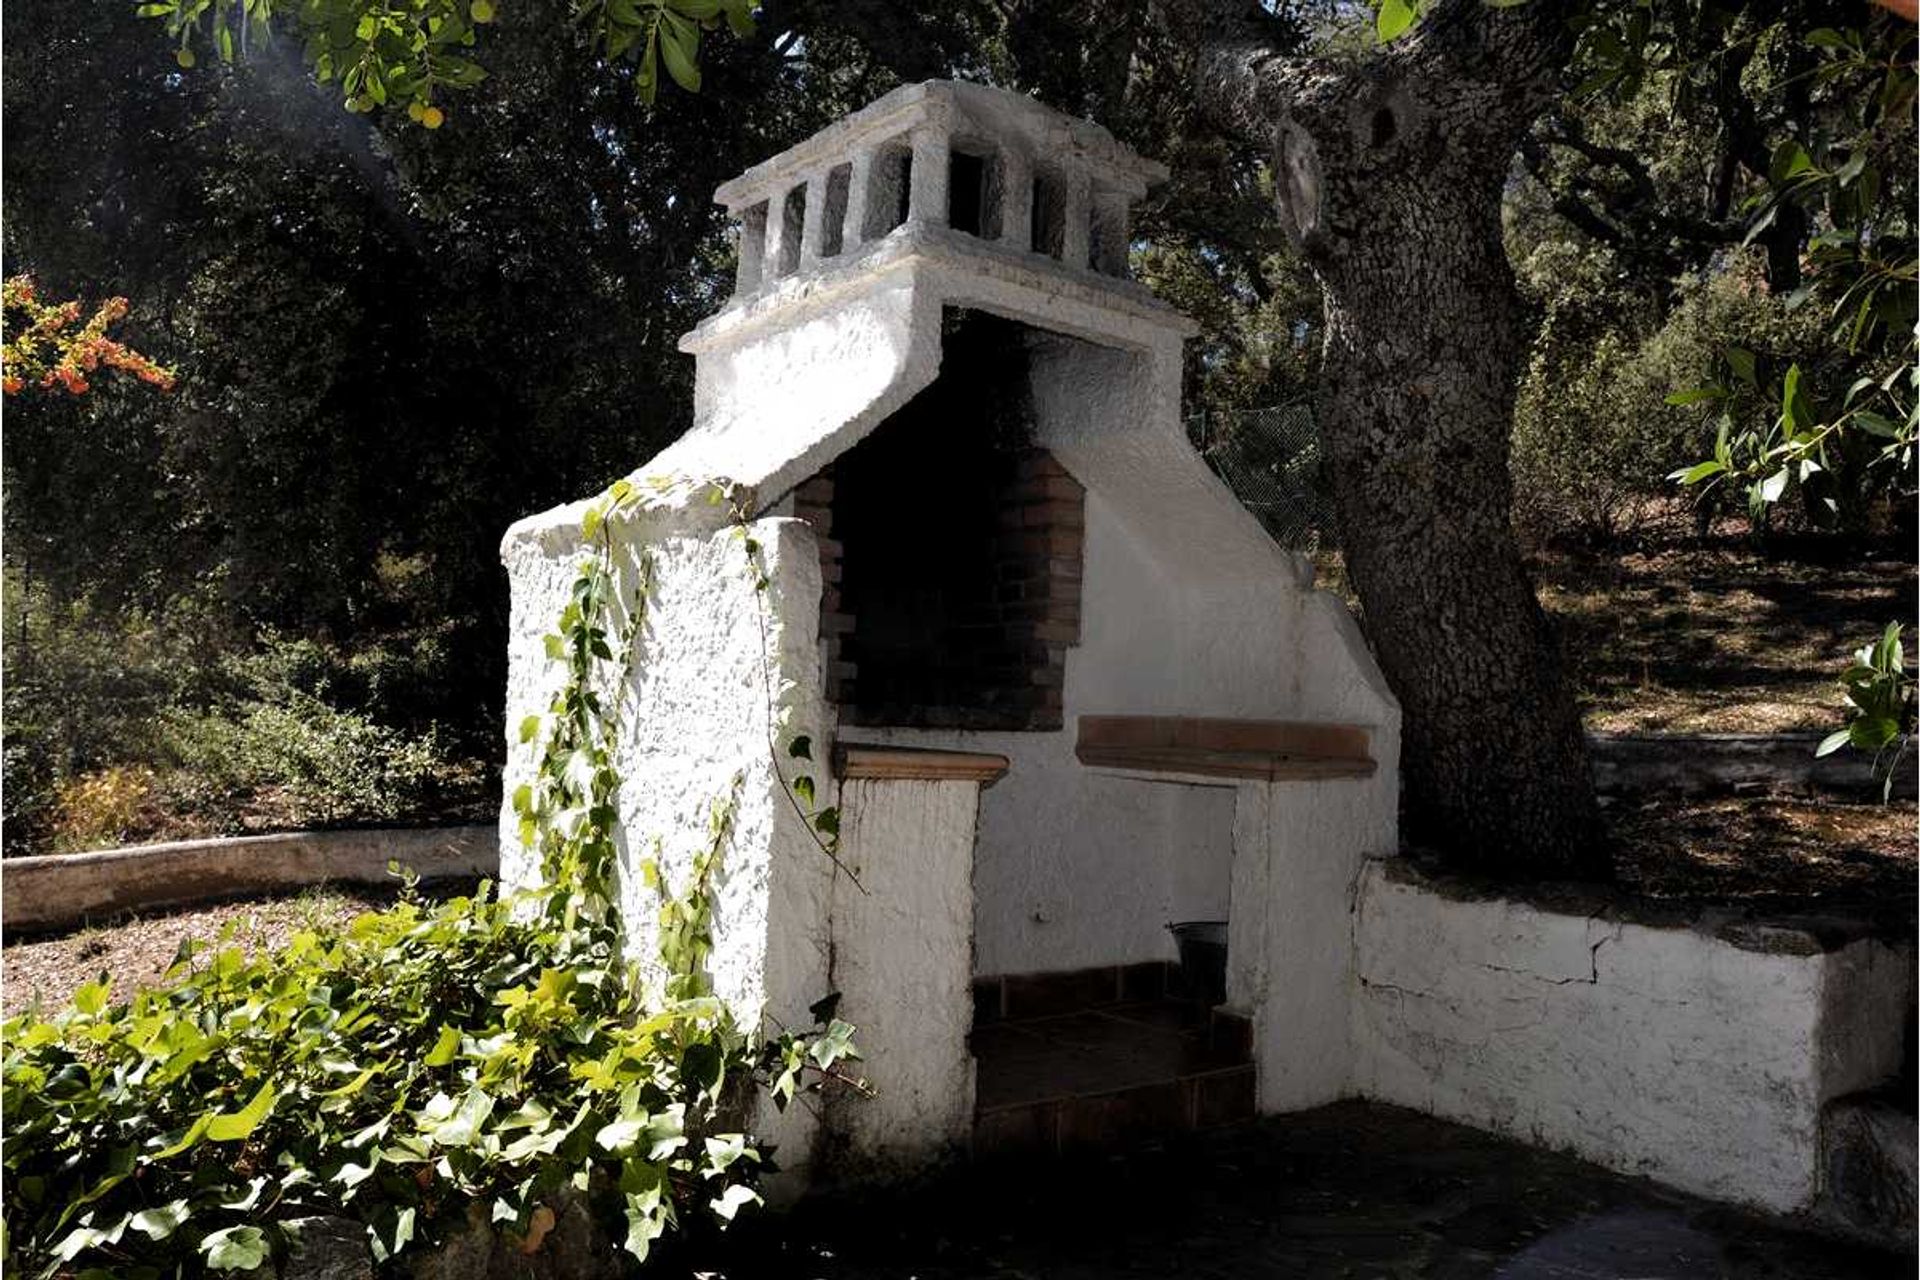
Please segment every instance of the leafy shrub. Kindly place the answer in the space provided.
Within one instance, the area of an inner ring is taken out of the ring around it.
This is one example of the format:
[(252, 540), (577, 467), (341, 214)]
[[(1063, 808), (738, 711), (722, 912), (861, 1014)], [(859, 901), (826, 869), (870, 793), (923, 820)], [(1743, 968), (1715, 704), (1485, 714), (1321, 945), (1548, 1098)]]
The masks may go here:
[(246, 700), (216, 712), (172, 712), (165, 718), (161, 734), (165, 751), (176, 768), (175, 789), (185, 806), (203, 810), (230, 807), (267, 792), (277, 793), (279, 818), (294, 826), (405, 819), (430, 811), (441, 797), (474, 790), (472, 773), (446, 760), (436, 734), (414, 738), (374, 723), (361, 714), (339, 710), (310, 695), (285, 691), (274, 701)]
[[(448, 706), (450, 647), (440, 630), (392, 634), (349, 653), (316, 640), (239, 632), (204, 601), (181, 597), (160, 614), (98, 611), (87, 602), (63, 603), (10, 571), (7, 584), (5, 716), (5, 837), (9, 852), (244, 829), (264, 823), (284, 827), (421, 820), (479, 807), (492, 773), (477, 753), (493, 753), (495, 737), (465, 725), (451, 730), (433, 719), (434, 708)], [(152, 793), (118, 825), (84, 813), (108, 799), (97, 776), (114, 769), (149, 770)]]
[(753, 1041), (710, 993), (644, 1002), (602, 935), (583, 946), (553, 912), (530, 913), (484, 894), (427, 910), (412, 902), (358, 918), (342, 932), (300, 931), (283, 950), (245, 959), (236, 947), (189, 943), (163, 987), (111, 1006), (104, 981), (82, 988), (71, 1008), (47, 1022), (30, 1015), (8, 1022), (4, 1092), (7, 1270), (127, 1264), (251, 1271), (288, 1247), (283, 1222), (309, 1215), (345, 1216), (365, 1224), (380, 1259), (458, 1227), (470, 1202), (489, 1204), (495, 1222), (525, 1238), (542, 1206), (577, 1191), (640, 1259), (654, 1239), (701, 1216), (727, 1220), (752, 1200), (767, 1156), (741, 1131), (741, 1085), (752, 1080), (790, 1100), (804, 1064), (829, 1067), (847, 1045), (844, 1023), (815, 1051), (799, 1040)]
[(161, 617), (134, 610), (112, 615), (97, 611), (87, 601), (63, 602), (9, 565), (5, 579), (4, 785), (6, 846), (11, 853), (41, 846), (50, 840), (63, 786), (88, 774), (122, 764), (156, 764), (161, 757), (156, 732), (162, 711), (194, 700), (205, 653), (223, 647), (214, 623), (184, 601)]
[(1670, 473), (1712, 452), (1713, 432), (1694, 409), (1667, 403), (1669, 393), (1711, 380), (1722, 350), (1729, 342), (1785, 361), (1820, 359), (1821, 335), (1817, 316), (1791, 311), (1766, 293), (1751, 263), (1682, 283), (1678, 299), (1666, 310), (1621, 294), (1611, 278), (1619, 268), (1605, 252), (1554, 241), (1537, 247), (1519, 269), (1544, 306), (1545, 315), (1520, 387), (1516, 406), (1512, 459), (1516, 525), (1536, 542), (1569, 535), (1600, 543), (1640, 533), (1672, 507)]
[(1840, 681), (1846, 695), (1849, 719), (1846, 727), (1829, 735), (1819, 744), (1816, 754), (1823, 756), (1845, 747), (1872, 754), (1875, 772), (1884, 778), (1883, 799), (1890, 797), (1895, 775), (1915, 736), (1916, 686), (1907, 666), (1902, 624), (1889, 623), (1879, 639), (1856, 650)]
[(59, 786), (52, 823), (54, 844), (57, 850), (87, 849), (124, 842), (153, 825), (152, 811), (158, 800), (156, 780), (152, 770), (144, 767), (119, 765), (84, 774)]

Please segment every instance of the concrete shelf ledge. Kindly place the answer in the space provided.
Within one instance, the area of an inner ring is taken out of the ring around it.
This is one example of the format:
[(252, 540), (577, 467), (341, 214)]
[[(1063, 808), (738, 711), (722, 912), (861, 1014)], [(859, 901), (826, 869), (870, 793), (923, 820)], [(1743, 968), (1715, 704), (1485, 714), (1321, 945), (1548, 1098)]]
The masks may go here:
[(1002, 777), (1010, 767), (1008, 757), (999, 754), (847, 743), (840, 743), (834, 749), (834, 771), (840, 779), (971, 781), (987, 786)]
[(1344, 724), (1154, 716), (1081, 716), (1075, 757), (1089, 766), (1145, 772), (1274, 781), (1361, 778), (1372, 776), (1377, 766), (1370, 753), (1366, 728)]

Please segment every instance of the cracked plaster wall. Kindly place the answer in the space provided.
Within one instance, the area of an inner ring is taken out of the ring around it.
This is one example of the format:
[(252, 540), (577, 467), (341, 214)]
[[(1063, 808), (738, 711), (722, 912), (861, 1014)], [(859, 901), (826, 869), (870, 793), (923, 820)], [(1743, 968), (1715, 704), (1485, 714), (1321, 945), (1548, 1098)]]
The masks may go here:
[(1912, 1000), (1911, 951), (1864, 938), (1829, 950), (1801, 930), (1774, 930), (1759, 942), (1729, 929), (1648, 925), (1568, 914), (1506, 899), (1466, 900), (1434, 891), (1403, 870), (1377, 860), (1366, 864), (1354, 921), (1358, 979), (1353, 1008), (1358, 1093), (1504, 1133), (1708, 1196), (1786, 1213), (1808, 1207), (1817, 1189), (1820, 1108), (1831, 1099), (1897, 1071), (1903, 1013)]

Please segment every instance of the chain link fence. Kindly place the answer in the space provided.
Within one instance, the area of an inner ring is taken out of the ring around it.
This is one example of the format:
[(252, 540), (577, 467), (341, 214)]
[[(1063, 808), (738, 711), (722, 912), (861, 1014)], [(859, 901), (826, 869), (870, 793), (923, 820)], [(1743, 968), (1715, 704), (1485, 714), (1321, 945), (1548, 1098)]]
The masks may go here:
[(1186, 421), (1189, 437), (1211, 467), (1281, 545), (1310, 554), (1336, 546), (1334, 511), (1323, 475), (1319, 441), (1309, 406), (1304, 401), (1255, 409), (1195, 414)]

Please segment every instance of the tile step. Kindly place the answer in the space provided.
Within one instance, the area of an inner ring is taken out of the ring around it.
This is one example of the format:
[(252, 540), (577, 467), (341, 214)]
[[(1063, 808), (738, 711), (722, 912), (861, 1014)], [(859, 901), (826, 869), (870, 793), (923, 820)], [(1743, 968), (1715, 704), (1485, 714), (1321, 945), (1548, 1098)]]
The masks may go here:
[(981, 1108), (974, 1119), (973, 1150), (976, 1158), (1016, 1155), (1056, 1155), (1082, 1151), (1111, 1150), (1160, 1138), (1214, 1128), (1251, 1119), (1256, 1111), (1256, 1072), (1251, 1062), (1100, 1093), (1075, 1094)]

